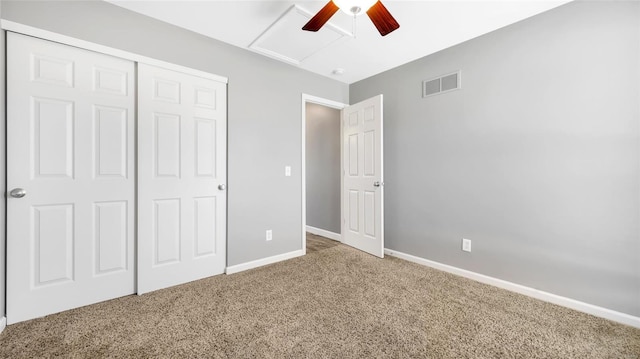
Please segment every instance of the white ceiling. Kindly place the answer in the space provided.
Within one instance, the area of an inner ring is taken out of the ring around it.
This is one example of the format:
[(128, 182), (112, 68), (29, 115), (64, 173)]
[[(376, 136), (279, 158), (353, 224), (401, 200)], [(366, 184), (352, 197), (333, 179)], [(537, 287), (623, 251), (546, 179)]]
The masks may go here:
[[(128, 9), (245, 49), (263, 54), (308, 70), (349, 84), (374, 75), (556, 7), (572, 0), (475, 0), (405, 1), (383, 0), (384, 4), (400, 24), (400, 29), (384, 37), (380, 35), (365, 14), (356, 18), (356, 37), (352, 36), (353, 18), (340, 11), (333, 16), (329, 26), (325, 26), (317, 33), (302, 31), (300, 27), (328, 1), (299, 0), (295, 1), (245, 0), (224, 1), (212, 0), (188, 1), (146, 0), (104, 0)], [(332, 74), (338, 68), (345, 69), (342, 75)]]

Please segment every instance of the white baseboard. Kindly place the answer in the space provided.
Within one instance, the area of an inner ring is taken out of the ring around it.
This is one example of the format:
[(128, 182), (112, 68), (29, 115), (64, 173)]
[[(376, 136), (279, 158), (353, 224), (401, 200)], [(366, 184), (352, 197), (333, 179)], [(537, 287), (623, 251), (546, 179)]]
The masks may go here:
[(0, 317), (0, 333), (2, 333), (2, 332), (6, 327), (7, 321), (6, 317), (2, 317), (1, 319)]
[(226, 274), (232, 274), (267, 265), (290, 259), (304, 255), (304, 250), (297, 250), (290, 252), (249, 262), (236, 265), (230, 266), (226, 268)]
[(640, 328), (640, 317), (630, 315), (565, 297), (546, 292), (474, 272), (433, 261), (389, 249), (385, 249), (385, 254), (457, 275), (486, 284), (494, 286), (531, 297), (544, 301), (617, 322), (628, 325), (633, 327)]
[(306, 231), (315, 235), (321, 236), (327, 238), (337, 241), (341, 242), (341, 234), (336, 233), (325, 230), (310, 226), (306, 225)]

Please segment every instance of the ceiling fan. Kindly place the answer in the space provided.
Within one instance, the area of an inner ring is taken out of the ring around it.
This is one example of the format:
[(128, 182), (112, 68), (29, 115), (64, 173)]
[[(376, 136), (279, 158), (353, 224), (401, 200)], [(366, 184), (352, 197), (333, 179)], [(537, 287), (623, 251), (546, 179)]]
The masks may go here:
[(303, 30), (316, 32), (340, 9), (354, 17), (366, 12), (368, 16), (376, 27), (382, 36), (385, 36), (399, 28), (400, 26), (387, 9), (379, 0), (331, 0), (308, 22), (303, 26)]

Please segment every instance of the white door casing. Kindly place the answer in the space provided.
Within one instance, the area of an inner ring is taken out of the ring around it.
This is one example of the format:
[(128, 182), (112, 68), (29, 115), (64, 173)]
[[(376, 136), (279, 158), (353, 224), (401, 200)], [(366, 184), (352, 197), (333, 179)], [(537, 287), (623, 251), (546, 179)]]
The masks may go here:
[(7, 134), (7, 191), (19, 188), (26, 190), (26, 196), (19, 198), (7, 196), (7, 319), (9, 324), (73, 308), (134, 293), (134, 212), (135, 168), (134, 129), (135, 123), (134, 62), (9, 32), (7, 36)]
[(342, 212), (343, 216), (342, 227), (342, 235), (343, 243), (382, 258), (384, 254), (384, 213), (383, 142), (383, 96), (380, 95), (342, 109), (342, 157), (343, 175)]
[[(302, 204), (301, 208), (302, 218), (301, 234), (302, 242), (302, 250), (306, 255), (306, 236), (307, 232), (306, 217), (307, 194), (306, 189), (306, 134), (307, 118), (306, 107), (307, 103), (315, 104), (339, 110), (341, 110), (348, 106), (343, 103), (302, 93), (302, 98), (301, 107), (302, 111), (301, 116), (301, 167), (301, 188)], [(341, 189), (342, 187), (342, 177), (341, 179)], [(342, 202), (340, 205), (342, 211)], [(339, 240), (342, 242), (341, 236)], [(342, 213), (339, 217), (342, 218)], [(341, 128), (341, 135), (342, 133), (342, 126)]]
[(138, 70), (138, 263), (138, 294), (223, 273), (226, 265), (226, 122), (226, 84), (207, 79), (139, 63)]

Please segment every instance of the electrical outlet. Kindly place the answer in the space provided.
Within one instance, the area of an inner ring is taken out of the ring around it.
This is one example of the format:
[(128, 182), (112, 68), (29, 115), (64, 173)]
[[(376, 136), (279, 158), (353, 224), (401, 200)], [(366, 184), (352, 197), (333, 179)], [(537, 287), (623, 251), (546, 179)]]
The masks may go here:
[(462, 241), (462, 250), (467, 252), (471, 252), (471, 241), (472, 240), (463, 238)]
[(291, 166), (285, 166), (285, 176), (289, 177), (290, 175), (291, 177)]
[(273, 237), (272, 234), (272, 230), (266, 230), (266, 241), (271, 241)]

